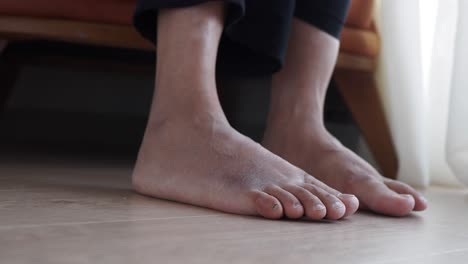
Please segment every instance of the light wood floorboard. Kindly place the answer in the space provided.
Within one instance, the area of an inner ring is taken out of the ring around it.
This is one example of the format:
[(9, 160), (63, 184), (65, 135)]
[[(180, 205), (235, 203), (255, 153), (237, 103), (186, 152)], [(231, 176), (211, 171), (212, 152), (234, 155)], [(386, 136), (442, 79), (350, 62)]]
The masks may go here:
[(141, 196), (132, 192), (130, 186), (131, 163), (118, 161), (85, 161), (75, 162), (46, 159), (1, 162), (0, 167), (0, 263), (180, 263), (393, 263), (467, 263), (468, 255), (468, 191), (433, 187), (427, 191), (431, 207), (427, 212), (414, 214), (406, 218), (389, 218), (362, 212), (348, 219), (336, 222), (284, 221), (270, 221), (259, 218), (230, 215), (214, 211)]

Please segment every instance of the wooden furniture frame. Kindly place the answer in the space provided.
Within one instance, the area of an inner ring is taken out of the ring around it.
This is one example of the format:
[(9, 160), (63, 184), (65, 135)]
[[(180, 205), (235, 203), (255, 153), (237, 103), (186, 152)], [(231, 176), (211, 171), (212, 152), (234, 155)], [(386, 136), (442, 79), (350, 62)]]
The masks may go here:
[[(376, 59), (370, 56), (351, 54), (341, 50), (334, 74), (334, 78), (343, 97), (354, 118), (362, 132), (382, 172), (387, 177), (395, 179), (398, 167), (398, 161), (385, 115), (374, 77)], [(154, 50), (153, 46), (145, 40), (129, 25), (123, 25), (83, 22), (78, 21), (42, 18), (8, 16), (0, 15), (0, 39), (11, 41), (32, 40), (39, 39), (122, 48), (150, 50)], [(2, 87), (0, 95), (0, 104), (6, 99), (8, 92), (7, 86), (11, 86), (15, 78), (15, 67), (11, 64), (2, 64), (0, 69), (8, 77), (2, 80)], [(343, 34), (351, 33), (352, 29), (345, 28)]]

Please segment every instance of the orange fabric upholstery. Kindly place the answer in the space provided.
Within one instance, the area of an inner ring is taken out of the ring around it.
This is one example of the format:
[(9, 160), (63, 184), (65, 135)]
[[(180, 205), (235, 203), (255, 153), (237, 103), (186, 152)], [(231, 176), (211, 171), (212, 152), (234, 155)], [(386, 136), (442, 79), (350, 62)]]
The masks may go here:
[[(130, 25), (136, 0), (0, 0), (0, 15), (40, 17), (101, 23)], [(372, 31), (372, 16), (374, 0), (352, 0), (351, 8), (342, 37), (341, 51), (352, 54), (372, 57), (378, 54), (379, 46), (379, 42), (377, 34)]]
[(97, 22), (117, 24), (130, 24), (134, 9), (136, 0), (0, 0), (0, 14), (6, 15), (25, 16), (42, 17), (64, 19), (92, 22)]
[(376, 2), (373, 0), (352, 0), (351, 5), (347, 19), (346, 26), (351, 27), (363, 29), (371, 29), (372, 24), (374, 4)]
[[(136, 0), (0, 0), (0, 14), (40, 17), (58, 18), (69, 19), (92, 22), (103, 22), (119, 24), (130, 24)], [(374, 0), (353, 0), (347, 20), (347, 25), (358, 28), (369, 29), (371, 24), (372, 16), (372, 11)]]
[(345, 27), (342, 33), (341, 38), (341, 45), (340, 50), (347, 53), (369, 57), (373, 57), (377, 56), (379, 52), (380, 42), (378, 35), (374, 31)]
[(375, 57), (379, 52), (380, 43), (378, 35), (373, 29), (372, 25), (375, 0), (352, 0), (351, 5), (345, 28), (344, 29), (341, 36), (341, 51), (347, 53), (369, 57)]

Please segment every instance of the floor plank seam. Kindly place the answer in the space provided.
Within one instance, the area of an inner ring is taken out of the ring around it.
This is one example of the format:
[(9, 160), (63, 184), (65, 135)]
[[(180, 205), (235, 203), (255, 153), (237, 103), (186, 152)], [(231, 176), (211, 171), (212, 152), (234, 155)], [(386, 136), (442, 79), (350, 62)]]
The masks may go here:
[(0, 230), (16, 229), (21, 228), (25, 228), (48, 227), (62, 226), (81, 225), (99, 224), (120, 223), (132, 222), (155, 221), (167, 220), (182, 219), (199, 218), (208, 217), (212, 217), (221, 216), (221, 214), (213, 214), (209, 215), (191, 216), (169, 217), (158, 218), (140, 219), (123, 220), (107, 221), (94, 221), (74, 222), (60, 223), (42, 224), (38, 224), (16, 225), (6, 225), (4, 226), (0, 225)]
[(405, 261), (413, 261), (419, 259), (423, 259), (429, 257), (441, 256), (441, 255), (457, 253), (462, 252), (468, 252), (468, 248), (459, 248), (461, 249), (446, 250), (446, 251), (431, 253), (424, 255), (413, 256), (409, 258), (398, 259), (388, 260), (389, 261), (371, 262), (374, 264), (388, 264), (397, 263)]

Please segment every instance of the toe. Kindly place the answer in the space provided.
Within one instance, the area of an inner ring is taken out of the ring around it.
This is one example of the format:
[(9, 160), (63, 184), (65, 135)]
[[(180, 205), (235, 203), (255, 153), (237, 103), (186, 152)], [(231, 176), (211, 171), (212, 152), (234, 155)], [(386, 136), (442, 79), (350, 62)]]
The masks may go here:
[(304, 210), (302, 205), (300, 201), (292, 194), (286, 190), (281, 188), (277, 186), (269, 186), (265, 188), (265, 192), (272, 196), (276, 197), (281, 203), (284, 213), (288, 218), (292, 219), (296, 219), (300, 218), (304, 216)]
[(311, 187), (310, 185), (319, 187), (320, 188), (333, 195), (337, 196), (344, 204), (346, 208), (346, 211), (344, 217), (345, 217), (349, 216), (353, 214), (360, 208), (360, 204), (358, 199), (355, 195), (349, 194), (343, 194), (336, 190), (330, 187), (324, 183), (319, 181), (315, 179), (312, 179), (311, 183), (306, 184), (308, 188), (312, 188)]
[(326, 216), (327, 220), (328, 219), (336, 220), (344, 217), (346, 213), (346, 208), (344, 203), (335, 195), (329, 192), (328, 192), (321, 188), (312, 184), (307, 184), (303, 186), (305, 188), (320, 199), (325, 206), (327, 211)]
[(385, 183), (389, 188), (397, 193), (401, 194), (405, 194), (413, 196), (415, 203), (414, 210), (417, 211), (422, 211), (426, 209), (428, 205), (426, 198), (420, 193), (410, 186), (402, 182), (400, 182), (392, 180), (386, 180)]
[(337, 196), (344, 204), (346, 208), (346, 211), (344, 217), (346, 217), (354, 214), (359, 208), (359, 202), (358, 198), (354, 195), (350, 194), (338, 194)]
[(314, 220), (318, 220), (322, 219), (326, 216), (327, 212), (326, 208), (319, 198), (306, 189), (296, 185), (284, 186), (284, 190), (285, 189), (297, 197), (300, 201), (303, 206), (305, 213), (307, 217)]
[(412, 195), (399, 194), (388, 188), (383, 182), (376, 180), (371, 179), (365, 182), (361, 182), (359, 187), (358, 198), (371, 210), (383, 214), (391, 216), (404, 216), (409, 214), (413, 209), (415, 205), (415, 200)]
[(257, 192), (255, 195), (255, 206), (258, 214), (266, 218), (271, 219), (279, 219), (283, 217), (283, 209), (279, 200), (272, 196), (266, 193), (262, 192)]

